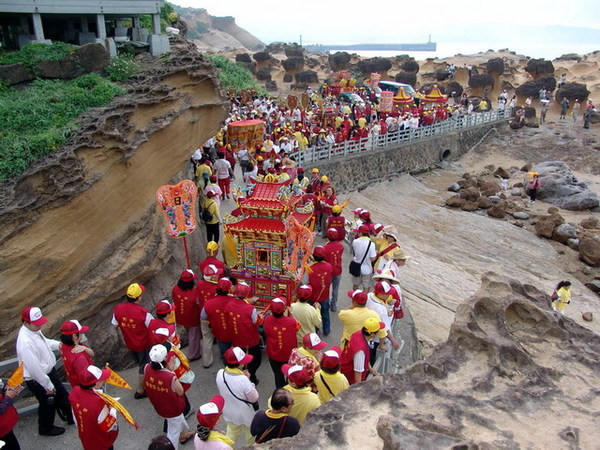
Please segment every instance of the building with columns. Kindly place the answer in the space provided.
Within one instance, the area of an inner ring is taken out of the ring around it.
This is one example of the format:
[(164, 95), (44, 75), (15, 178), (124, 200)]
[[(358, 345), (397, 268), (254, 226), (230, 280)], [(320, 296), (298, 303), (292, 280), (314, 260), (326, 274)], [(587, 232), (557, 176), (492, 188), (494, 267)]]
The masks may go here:
[[(165, 0), (0, 0), (0, 44), (7, 49), (18, 49), (30, 42), (38, 42), (49, 43), (53, 41), (60, 41), (81, 45), (94, 42), (104, 44), (111, 55), (116, 54), (116, 43), (127, 41), (148, 44), (152, 55), (158, 55), (169, 51), (168, 36), (161, 34), (160, 10)], [(152, 30), (142, 28), (140, 21), (140, 15), (150, 15), (152, 19)], [(125, 24), (132, 25), (125, 28)]]

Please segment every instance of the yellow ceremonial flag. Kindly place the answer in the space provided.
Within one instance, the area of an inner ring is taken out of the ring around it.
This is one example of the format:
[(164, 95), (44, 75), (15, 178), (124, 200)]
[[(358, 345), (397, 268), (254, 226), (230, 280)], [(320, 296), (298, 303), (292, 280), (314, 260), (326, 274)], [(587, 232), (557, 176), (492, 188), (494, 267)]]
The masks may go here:
[(7, 381), (7, 385), (10, 387), (15, 387), (22, 384), (24, 381), (23, 366), (23, 362), (21, 362), (16, 370), (12, 375)]
[(141, 428), (137, 422), (133, 418), (130, 413), (126, 410), (124, 406), (119, 403), (116, 399), (105, 393), (96, 391), (97, 394), (110, 406), (115, 408), (123, 417), (130, 425), (139, 430)]
[(110, 368), (108, 363), (107, 362), (106, 367), (110, 372), (110, 376), (106, 381), (107, 384), (110, 384), (119, 387), (127, 389), (132, 389), (132, 388), (125, 379), (124, 379), (118, 374)]
[(181, 364), (186, 370), (190, 370), (189, 362), (186, 356), (182, 353), (180, 349), (172, 345), (171, 350), (178, 357), (181, 362)]
[(171, 311), (168, 316), (167, 316), (165, 320), (168, 324), (172, 324), (175, 323), (175, 315), (174, 311)]
[(233, 267), (239, 264), (238, 258), (237, 251), (237, 241), (235, 237), (229, 232), (224, 232), (224, 244), (223, 248), (224, 258), (226, 263), (228, 267)]

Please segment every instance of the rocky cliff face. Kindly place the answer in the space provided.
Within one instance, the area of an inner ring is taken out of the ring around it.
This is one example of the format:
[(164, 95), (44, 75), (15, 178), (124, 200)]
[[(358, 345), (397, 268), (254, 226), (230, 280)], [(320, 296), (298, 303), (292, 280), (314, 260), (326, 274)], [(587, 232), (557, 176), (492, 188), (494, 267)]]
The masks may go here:
[(382, 448), (386, 449), (457, 448), (594, 448), (597, 437), (595, 418), (597, 409), (598, 361), (600, 354), (600, 336), (568, 319), (553, 313), (548, 304), (546, 294), (534, 286), (487, 272), (482, 279), (481, 289), (458, 307), (447, 341), (436, 347), (428, 358), (411, 366), (404, 374), (380, 377), (353, 387), (337, 398), (310, 414), (298, 436), (275, 444), (270, 448)]
[(259, 51), (265, 47), (264, 43), (256, 37), (236, 24), (235, 18), (230, 16), (222, 17), (211, 16), (206, 9), (200, 8), (184, 8), (176, 7), (176, 11), (180, 14), (181, 20), (186, 23), (188, 32), (188, 38), (193, 39), (197, 47), (203, 51), (208, 51), (212, 52), (221, 51), (228, 51), (238, 49), (246, 49), (254, 51)]
[[(13, 346), (20, 310), (27, 305), (39, 305), (50, 320), (45, 333), (52, 336), (65, 319), (77, 319), (90, 324), (95, 348), (100, 360), (116, 361), (120, 352), (114, 333), (107, 332), (112, 305), (123, 297), (127, 285), (133, 281), (144, 282), (154, 277), (146, 296), (145, 306), (150, 308), (171, 289), (159, 274), (167, 268), (177, 273), (183, 267), (181, 243), (166, 237), (162, 218), (154, 205), (155, 191), (162, 185), (189, 177), (181, 171), (198, 145), (216, 132), (227, 111), (227, 106), (220, 94), (213, 67), (198, 54), (193, 47), (181, 41), (167, 59), (155, 62), (151, 68), (128, 86), (128, 94), (107, 107), (92, 111), (80, 120), (80, 130), (62, 150), (39, 162), (21, 177), (0, 188), (0, 288), (3, 294), (0, 304), (5, 312), (0, 319), (0, 342), (3, 358), (14, 354)], [(201, 252), (199, 243), (201, 231), (197, 231), (190, 240), (192, 255), (197, 261)]]

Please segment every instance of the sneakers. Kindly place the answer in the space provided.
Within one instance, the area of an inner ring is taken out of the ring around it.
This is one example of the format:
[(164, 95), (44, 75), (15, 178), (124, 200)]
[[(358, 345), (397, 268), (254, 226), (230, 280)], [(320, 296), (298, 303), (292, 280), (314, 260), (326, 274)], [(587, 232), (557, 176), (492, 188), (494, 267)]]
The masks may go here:
[(335, 303), (331, 303), (330, 307), (330, 311), (334, 312), (338, 309), (337, 308)]
[(179, 437), (179, 442), (182, 444), (184, 444), (194, 437), (196, 431), (189, 429), (182, 432)]
[(44, 432), (43, 431), (39, 431), (39, 435), (44, 436), (56, 436), (61, 435), (65, 433), (65, 428), (54, 426), (48, 430)]

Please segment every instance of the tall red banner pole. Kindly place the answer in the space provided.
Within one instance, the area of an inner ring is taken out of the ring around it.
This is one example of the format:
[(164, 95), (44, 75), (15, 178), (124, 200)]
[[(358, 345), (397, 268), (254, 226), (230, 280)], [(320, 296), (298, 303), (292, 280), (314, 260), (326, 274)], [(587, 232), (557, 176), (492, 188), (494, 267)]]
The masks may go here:
[(191, 265), (189, 255), (186, 237), (183, 237), (183, 242), (186, 260), (188, 269), (191, 269)]

